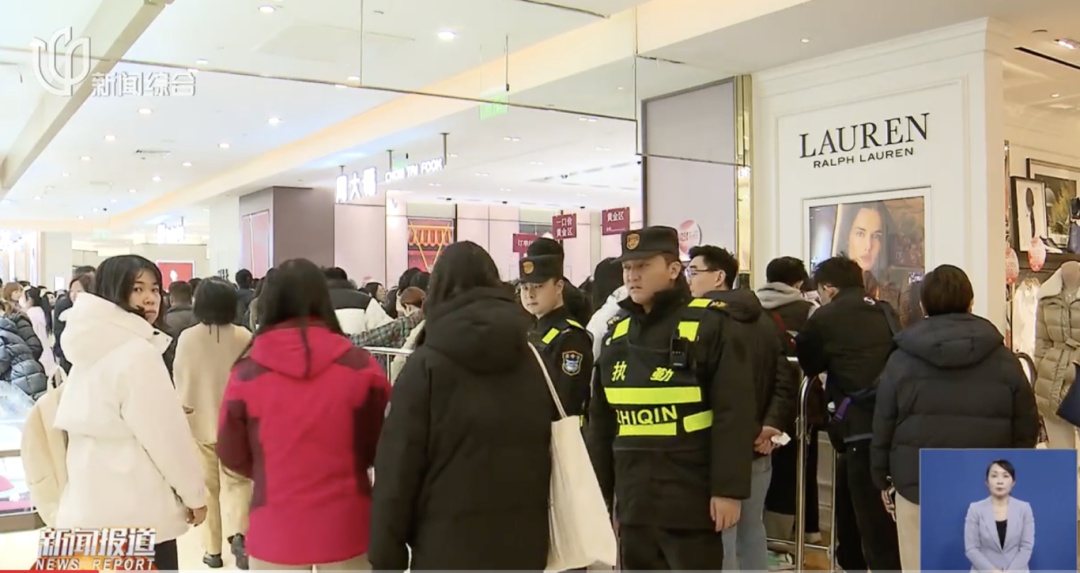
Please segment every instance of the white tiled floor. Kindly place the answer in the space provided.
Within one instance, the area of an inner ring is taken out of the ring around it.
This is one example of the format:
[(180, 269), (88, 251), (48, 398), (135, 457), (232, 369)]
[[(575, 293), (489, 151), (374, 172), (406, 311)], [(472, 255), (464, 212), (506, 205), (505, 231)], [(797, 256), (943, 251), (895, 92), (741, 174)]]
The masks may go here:
[[(0, 570), (9, 569), (25, 569), (31, 565), (36, 558), (39, 535), (39, 531), (0, 534)], [(202, 562), (203, 551), (201, 541), (201, 532), (197, 527), (178, 540), (178, 544), (181, 570), (210, 570)], [(227, 551), (223, 558), (225, 562), (225, 569), (236, 569), (232, 556)]]

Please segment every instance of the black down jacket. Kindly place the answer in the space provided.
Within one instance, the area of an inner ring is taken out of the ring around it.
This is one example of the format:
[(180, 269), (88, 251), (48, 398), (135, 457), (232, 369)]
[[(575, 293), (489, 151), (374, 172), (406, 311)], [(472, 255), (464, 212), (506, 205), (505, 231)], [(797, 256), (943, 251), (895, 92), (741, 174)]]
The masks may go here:
[(11, 383), (36, 400), (47, 390), (47, 378), (43, 368), (38, 360), (43, 350), (42, 343), (34, 333), (32, 325), (27, 317), (20, 315), (10, 315), (5, 317), (0, 317), (0, 379)]
[(369, 555), (374, 570), (392, 573), (406, 570), (541, 571), (546, 565), (549, 530), (548, 510), (551, 469), (551, 423), (558, 415), (543, 374), (527, 343), (528, 322), (516, 300), (503, 289), (475, 288), (426, 310), (424, 335), (395, 382), (388, 416), (377, 446)]

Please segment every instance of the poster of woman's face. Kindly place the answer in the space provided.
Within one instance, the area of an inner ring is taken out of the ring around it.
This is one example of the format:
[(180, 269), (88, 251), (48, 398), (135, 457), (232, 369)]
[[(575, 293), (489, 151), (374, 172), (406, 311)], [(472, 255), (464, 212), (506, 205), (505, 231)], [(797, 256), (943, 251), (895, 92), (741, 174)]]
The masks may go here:
[(1014, 224), (1013, 229), (1013, 247), (1020, 252), (1028, 252), (1034, 243), (1049, 237), (1046, 192), (1046, 185), (1040, 181), (1016, 177), (1012, 177), (1012, 208)]
[(867, 284), (872, 284), (876, 292), (868, 293), (892, 304), (898, 309), (901, 305), (901, 291), (907, 291), (906, 286), (920, 280), (925, 271), (925, 199), (921, 196), (890, 199), (843, 202), (810, 207), (810, 261), (812, 267), (832, 256), (844, 255), (857, 262), (863, 270)]

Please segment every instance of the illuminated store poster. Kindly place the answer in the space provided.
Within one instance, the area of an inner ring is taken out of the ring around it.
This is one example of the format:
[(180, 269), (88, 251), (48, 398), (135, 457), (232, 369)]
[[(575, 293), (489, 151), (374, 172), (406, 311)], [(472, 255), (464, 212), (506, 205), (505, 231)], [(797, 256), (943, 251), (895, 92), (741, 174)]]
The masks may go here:
[[(896, 194), (880, 194), (840, 200), (811, 206), (809, 210), (809, 263), (812, 268), (831, 256), (844, 255), (858, 262), (864, 273), (868, 294), (891, 304), (900, 312), (902, 320), (908, 312), (918, 312), (918, 299), (912, 295), (925, 272), (925, 200), (923, 196), (892, 197)], [(912, 300), (915, 306), (909, 309)]]
[(186, 282), (191, 281), (194, 276), (194, 263), (190, 261), (155, 261), (162, 274), (162, 290), (168, 292), (172, 283), (181, 281)]
[(409, 234), (408, 245), (408, 263), (410, 268), (418, 268), (429, 273), (443, 249), (455, 241), (455, 219), (417, 218), (408, 217), (407, 222)]
[(271, 244), (270, 213), (268, 209), (260, 212), (244, 215), (241, 219), (241, 267), (250, 270), (255, 277), (264, 277), (271, 265)]

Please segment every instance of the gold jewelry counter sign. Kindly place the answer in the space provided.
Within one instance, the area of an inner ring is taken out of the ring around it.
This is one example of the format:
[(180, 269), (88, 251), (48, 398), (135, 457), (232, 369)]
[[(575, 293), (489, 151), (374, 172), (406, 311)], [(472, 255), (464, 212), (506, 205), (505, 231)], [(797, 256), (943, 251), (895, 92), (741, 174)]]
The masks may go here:
[(409, 267), (416, 268), (429, 272), (443, 249), (455, 241), (455, 219), (413, 218), (408, 218), (408, 255)]

